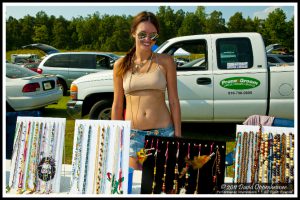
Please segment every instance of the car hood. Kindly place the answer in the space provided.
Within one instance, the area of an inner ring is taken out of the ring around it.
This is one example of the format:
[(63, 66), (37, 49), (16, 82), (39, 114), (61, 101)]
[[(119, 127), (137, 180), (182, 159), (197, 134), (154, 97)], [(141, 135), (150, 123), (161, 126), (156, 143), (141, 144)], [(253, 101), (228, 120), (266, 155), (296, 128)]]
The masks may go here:
[(22, 47), (22, 48), (33, 49), (37, 49), (42, 51), (46, 54), (48, 55), (50, 54), (59, 52), (59, 50), (49, 45), (38, 43), (34, 43), (36, 44), (31, 44), (23, 46)]
[(77, 84), (82, 82), (97, 81), (108, 80), (112, 80), (113, 78), (113, 70), (105, 70), (98, 72), (89, 74), (81, 77), (73, 81), (73, 83)]

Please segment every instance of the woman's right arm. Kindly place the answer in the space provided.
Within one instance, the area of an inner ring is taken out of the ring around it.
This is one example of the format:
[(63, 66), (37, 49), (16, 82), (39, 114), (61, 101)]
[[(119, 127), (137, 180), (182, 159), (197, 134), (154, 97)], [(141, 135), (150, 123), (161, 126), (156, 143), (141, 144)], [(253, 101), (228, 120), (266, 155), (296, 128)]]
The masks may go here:
[(111, 118), (113, 120), (123, 120), (123, 109), (124, 95), (123, 84), (123, 80), (122, 76), (117, 76), (117, 68), (120, 66), (118, 61), (121, 61), (119, 60), (114, 64), (113, 73), (114, 95), (112, 107)]

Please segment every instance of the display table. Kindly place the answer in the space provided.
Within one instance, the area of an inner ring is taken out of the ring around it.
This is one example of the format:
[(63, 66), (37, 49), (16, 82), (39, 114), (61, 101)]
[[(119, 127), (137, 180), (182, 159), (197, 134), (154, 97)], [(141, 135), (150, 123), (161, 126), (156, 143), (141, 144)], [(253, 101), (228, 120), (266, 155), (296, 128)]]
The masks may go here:
[[(61, 193), (68, 193), (70, 188), (69, 189), (71, 177), (71, 168), (72, 166), (67, 164), (63, 164), (62, 167), (61, 180), (60, 185), (60, 189)], [(140, 194), (141, 188), (142, 170), (134, 170), (133, 174), (132, 185), (132, 190), (131, 194)], [(10, 170), (11, 160), (6, 160), (6, 169), (5, 167), (6, 173), (6, 184), (7, 186), (9, 182)], [(230, 177), (225, 177), (224, 183), (230, 183), (232, 182), (232, 178)]]

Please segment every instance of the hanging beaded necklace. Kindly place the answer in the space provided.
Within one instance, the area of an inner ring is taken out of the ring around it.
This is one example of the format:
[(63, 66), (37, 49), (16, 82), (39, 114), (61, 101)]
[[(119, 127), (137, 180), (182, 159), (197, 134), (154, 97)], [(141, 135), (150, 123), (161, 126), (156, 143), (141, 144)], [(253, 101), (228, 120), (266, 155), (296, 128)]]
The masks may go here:
[(236, 151), (237, 157), (237, 162), (238, 162), (234, 168), (235, 169), (234, 174), (235, 177), (232, 179), (237, 183), (241, 182), (240, 181), (240, 173), (239, 175), (240, 169), (240, 162), (241, 158), (240, 160), (241, 150), (241, 141), (242, 133), (240, 132), (237, 133), (236, 141), (236, 145), (234, 150)]
[(290, 179), (290, 134), (287, 134), (286, 139), (286, 169), (285, 174), (286, 180), (285, 178), (285, 183), (289, 183)]
[(103, 151), (105, 135), (105, 129), (106, 128), (102, 127), (101, 132), (100, 143), (99, 148), (100, 152), (99, 155), (98, 168), (97, 166), (98, 173), (96, 185), (96, 194), (100, 194), (101, 190), (100, 192), (100, 186), (101, 186), (100, 184), (103, 177), (102, 171), (103, 161), (103, 152), (105, 151)]
[(276, 183), (276, 173), (277, 157), (277, 148), (278, 142), (277, 140), (278, 136), (276, 135), (274, 136), (273, 145), (273, 158), (272, 173), (272, 183)]
[(153, 161), (155, 161), (154, 166), (153, 176), (152, 189), (152, 194), (154, 194), (154, 190), (156, 185), (156, 168), (157, 168), (156, 164), (157, 160), (158, 146), (159, 139), (157, 139), (156, 142), (156, 149), (154, 155), (155, 160)]
[(121, 194), (123, 193), (122, 186), (122, 180), (123, 182), (122, 174), (122, 170), (123, 154), (123, 141), (124, 127), (122, 127), (120, 133), (120, 149), (119, 164), (119, 179), (118, 177), (119, 185), (119, 193)]
[(290, 134), (291, 142), (290, 157), (290, 183), (294, 184), (294, 134), (290, 133), (289, 136)]
[(269, 155), (268, 148), (269, 150), (268, 146), (269, 148), (268, 141), (268, 134), (266, 133), (264, 133), (264, 154), (263, 159), (264, 157), (263, 164), (263, 183), (268, 183), (268, 176), (267, 178), (268, 172), (268, 153)]
[(27, 157), (28, 140), (29, 138), (31, 127), (31, 123), (29, 120), (28, 128), (26, 134), (23, 153), (22, 155), (23, 159), (21, 161), (20, 173), (19, 178), (18, 188), (18, 192), (19, 194), (23, 193), (24, 176), (25, 170), (26, 170), (25, 168), (25, 164)]
[(286, 166), (286, 136), (284, 132), (281, 137), (282, 137), (282, 142), (281, 151), (282, 155), (281, 158), (281, 173), (280, 182), (283, 183), (285, 182), (285, 174), (286, 168), (285, 170)]
[(92, 128), (90, 124), (89, 126), (88, 133), (86, 152), (86, 156), (85, 165), (84, 173), (83, 177), (84, 177), (83, 181), (83, 185), (82, 194), (86, 194), (87, 191), (86, 190), (87, 186), (86, 188), (88, 172), (89, 157), (90, 147), (90, 141), (92, 132)]
[(166, 194), (166, 183), (165, 185), (166, 179), (167, 168), (168, 154), (168, 148), (169, 142), (168, 140), (166, 146), (165, 159), (164, 168), (164, 172), (162, 180), (163, 181), (162, 184), (162, 190), (161, 194)]
[(269, 151), (268, 162), (269, 160), (268, 165), (268, 183), (272, 183), (272, 169), (273, 153), (273, 135), (270, 131), (269, 133), (268, 140), (269, 141), (268, 146)]
[[(194, 194), (198, 194), (199, 180), (199, 176), (200, 174), (199, 173), (200, 169), (198, 168), (197, 172), (196, 187), (194, 193)], [(201, 155), (201, 144), (199, 144), (198, 147), (198, 157), (202, 156)]]
[(32, 144), (31, 142), (32, 147), (31, 152), (29, 157), (29, 161), (30, 165), (29, 168), (29, 172), (27, 173), (26, 184), (26, 190), (30, 191), (29, 192), (29, 193), (33, 193), (35, 190), (35, 184), (34, 184), (36, 177), (35, 175), (37, 167), (37, 161), (36, 163), (37, 157), (37, 146), (39, 145), (37, 142), (39, 138), (39, 124), (37, 121), (35, 124), (35, 127), (33, 135)]
[[(190, 175), (189, 172), (189, 164), (190, 163), (186, 162), (185, 169), (183, 170), (187, 171), (185, 173), (185, 182), (182, 187), (183, 188), (180, 188), (179, 194), (186, 194), (188, 187), (188, 179)], [(186, 159), (189, 160), (190, 160), (190, 143), (188, 143), (188, 147)], [(185, 145), (185, 143), (182, 144)], [(195, 147), (195, 144), (194, 145)], [(182, 177), (182, 174), (181, 175)]]
[(101, 131), (100, 124), (97, 129), (97, 133), (96, 137), (97, 135), (96, 146), (95, 162), (95, 166), (93, 167), (95, 167), (94, 171), (93, 192), (91, 193), (96, 193), (97, 189), (97, 182), (98, 172), (99, 172), (97, 168), (99, 160), (98, 157), (99, 159), (99, 148), (101, 135), (100, 134), (100, 129)]
[[(217, 145), (216, 148), (216, 155), (212, 168), (212, 181), (214, 185), (213, 191), (215, 191), (216, 193), (217, 189), (218, 179), (218, 175), (222, 174), (221, 173), (220, 167), (221, 159), (219, 149)], [(214, 166), (215, 168), (215, 173), (213, 173), (214, 171)]]
[(179, 193), (178, 192), (178, 179), (179, 173), (178, 164), (179, 154), (180, 144), (181, 143), (177, 142), (177, 148), (176, 157), (176, 161), (174, 171), (173, 189), (172, 193), (175, 194)]
[(73, 158), (72, 175), (71, 184), (72, 188), (71, 189), (72, 193), (77, 193), (80, 191), (79, 186), (79, 181), (81, 164), (81, 159), (82, 145), (82, 141), (84, 128), (82, 124), (81, 123), (78, 127), (77, 135), (76, 140), (75, 153)]
[(14, 187), (16, 180), (18, 170), (17, 170), (20, 160), (19, 160), (21, 156), (20, 157), (20, 152), (22, 140), (22, 135), (24, 131), (23, 132), (23, 127), (25, 127), (25, 125), (23, 125), (23, 121), (22, 120), (19, 124), (18, 129), (18, 133), (16, 138), (15, 138), (13, 150), (12, 155), (12, 162), (11, 166), (13, 166), (12, 173), (13, 171), (13, 175), (11, 180), (10, 178), (9, 188), (8, 186), (7, 191), (8, 192), (12, 189), (14, 189)]
[(101, 193), (105, 193), (106, 189), (106, 185), (107, 179), (106, 180), (107, 172), (107, 164), (108, 150), (109, 146), (110, 132), (110, 126), (108, 125), (106, 129), (105, 136), (104, 150), (103, 155), (104, 155), (103, 158), (103, 162), (102, 171), (103, 176), (101, 180)]

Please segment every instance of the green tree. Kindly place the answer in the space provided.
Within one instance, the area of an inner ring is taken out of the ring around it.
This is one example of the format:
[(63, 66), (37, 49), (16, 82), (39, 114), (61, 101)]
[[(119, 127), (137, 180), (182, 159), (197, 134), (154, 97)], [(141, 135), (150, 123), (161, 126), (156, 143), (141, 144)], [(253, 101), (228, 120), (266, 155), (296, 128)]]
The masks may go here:
[(23, 45), (31, 44), (33, 41), (32, 37), (32, 33), (34, 32), (33, 28), (35, 23), (35, 21), (34, 17), (30, 16), (31, 15), (26, 15), (24, 18), (20, 19), (20, 23), (21, 27), (20, 34), (22, 39)]
[(64, 17), (60, 16), (59, 18), (54, 20), (52, 32), (53, 38), (52, 43), (51, 43), (54, 47), (64, 49), (68, 49), (69, 45), (72, 42), (69, 40), (68, 25), (69, 24), (68, 22)]
[(183, 21), (181, 26), (178, 31), (178, 36), (191, 35), (197, 34), (201, 33), (200, 25), (200, 21), (198, 17), (193, 13), (187, 13), (186, 16)]
[(222, 18), (222, 12), (218, 11), (213, 11), (210, 15), (206, 21), (206, 33), (222, 33), (227, 32), (227, 29), (225, 25), (225, 20), (226, 19)]
[(278, 8), (277, 8), (272, 12), (270, 13), (265, 21), (264, 26), (264, 31), (263, 33), (267, 43), (266, 45), (268, 45), (274, 43), (284, 43), (285, 39), (286, 41), (287, 33), (287, 25), (285, 21), (286, 20), (286, 16), (282, 9)]
[(241, 12), (236, 12), (234, 15), (229, 18), (229, 22), (227, 24), (228, 28), (228, 32), (244, 32), (249, 31), (246, 28), (246, 21), (243, 17)]
[(9, 17), (6, 23), (6, 50), (12, 50), (20, 48), (21, 45), (22, 47), (21, 33), (20, 35), (21, 26), (18, 20), (12, 17)]
[(47, 25), (44, 25), (40, 26), (34, 26), (34, 34), (33, 41), (37, 43), (45, 43), (47, 44), (49, 40), (49, 36), (47, 27), (45, 26)]

